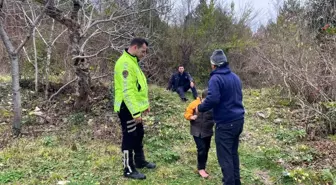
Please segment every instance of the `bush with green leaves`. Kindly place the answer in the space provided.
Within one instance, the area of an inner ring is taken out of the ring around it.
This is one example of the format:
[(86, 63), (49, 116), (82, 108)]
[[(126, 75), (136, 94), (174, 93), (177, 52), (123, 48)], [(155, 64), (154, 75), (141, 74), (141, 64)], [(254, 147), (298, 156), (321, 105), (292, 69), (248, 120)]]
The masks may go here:
[(69, 123), (73, 125), (79, 125), (84, 123), (85, 119), (85, 114), (83, 112), (80, 112), (72, 114), (69, 118)]
[(306, 137), (306, 131), (303, 129), (280, 129), (276, 134), (276, 138), (282, 141), (287, 144), (290, 144), (301, 140)]

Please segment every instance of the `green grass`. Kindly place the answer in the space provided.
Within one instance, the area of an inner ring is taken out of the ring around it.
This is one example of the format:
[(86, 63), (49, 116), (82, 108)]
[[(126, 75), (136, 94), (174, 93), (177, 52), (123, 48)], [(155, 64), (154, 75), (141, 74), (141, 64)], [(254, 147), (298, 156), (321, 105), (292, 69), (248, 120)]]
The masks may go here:
[[(143, 181), (128, 180), (122, 177), (122, 162), (120, 150), (120, 134), (115, 140), (99, 139), (93, 139), (92, 128), (86, 123), (88, 118), (78, 113), (69, 115), (68, 119), (69, 125), (66, 129), (57, 133), (47, 133), (36, 138), (24, 137), (14, 141), (0, 152), (0, 184), (56, 184), (60, 181), (69, 181), (73, 185), (118, 184), (135, 185), (139, 184), (158, 185), (166, 184), (173, 185), (188, 184), (203, 185), (220, 185), (222, 176), (217, 160), (214, 140), (212, 140), (207, 169), (211, 177), (205, 180), (200, 178), (197, 174), (196, 165), (196, 147), (192, 138), (189, 133), (189, 122), (183, 119), (183, 114), (188, 103), (181, 103), (177, 94), (168, 93), (157, 87), (151, 86), (150, 92), (152, 110), (149, 116), (145, 117), (145, 132), (144, 147), (147, 159), (156, 163), (158, 168), (154, 170), (138, 170), (146, 174), (147, 179)], [(285, 105), (275, 106), (278, 101), (276, 91), (268, 89), (260, 90), (244, 90), (244, 103), (247, 111), (245, 125), (240, 144), (241, 175), (243, 184), (296, 184), (304, 177), (303, 184), (319, 184), (334, 183), (335, 170), (313, 170), (308, 167), (295, 171), (296, 166), (290, 165), (294, 160), (299, 163), (309, 159), (309, 155), (314, 156), (316, 152), (300, 144), (301, 137), (299, 129), (289, 129), (287, 117), (283, 115), (290, 109)], [(267, 113), (269, 118), (261, 119), (254, 114), (259, 111)], [(279, 117), (284, 118), (284, 123), (274, 125), (273, 120)], [(119, 122), (112, 122), (112, 126), (119, 128)], [(284, 177), (285, 172), (291, 173), (289, 177)], [(95, 121), (99, 122), (100, 118), (95, 116)], [(191, 92), (186, 95), (191, 99)], [(287, 166), (278, 161), (283, 161)]]
[(11, 82), (11, 76), (9, 75), (0, 75), (0, 83), (9, 82)]

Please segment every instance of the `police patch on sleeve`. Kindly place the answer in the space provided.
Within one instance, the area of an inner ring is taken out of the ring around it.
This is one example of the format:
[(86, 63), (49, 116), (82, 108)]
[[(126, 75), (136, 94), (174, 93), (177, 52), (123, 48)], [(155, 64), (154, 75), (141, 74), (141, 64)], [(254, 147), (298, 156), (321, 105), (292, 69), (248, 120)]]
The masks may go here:
[(128, 72), (129, 71), (125, 70), (122, 72), (123, 77), (126, 78), (128, 77)]

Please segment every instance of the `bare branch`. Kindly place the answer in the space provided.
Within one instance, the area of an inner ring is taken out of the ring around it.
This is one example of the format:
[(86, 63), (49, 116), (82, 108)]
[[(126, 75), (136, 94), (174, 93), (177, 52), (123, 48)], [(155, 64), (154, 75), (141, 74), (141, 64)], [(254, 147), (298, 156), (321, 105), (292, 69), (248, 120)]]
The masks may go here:
[(35, 20), (31, 26), (31, 27), (25, 39), (19, 46), (19, 47), (13, 52), (18, 53), (30, 38), (33, 33), (34, 30), (36, 25), (37, 25), (42, 18), (44, 13), (45, 13), (46, 10), (48, 5), (49, 5), (49, 0), (48, 0), (45, 6), (44, 6), (43, 10), (40, 14)]
[[(95, 9), (91, 3), (86, 7), (82, 6), (82, 11), (83, 15), (82, 17), (83, 21), (82, 25), (90, 25), (92, 21), (92, 18), (94, 10)], [(89, 7), (92, 7), (91, 10), (89, 17), (86, 13), (85, 9), (91, 8)], [(85, 26), (82, 27), (85, 28)]]
[(35, 67), (28, 54), (24, 46), (23, 49), (23, 50), (27, 58), (29, 63), (30, 63)]
[(45, 40), (43, 36), (40, 32), (39, 29), (36, 28), (37, 33), (41, 36), (40, 37), (47, 46), (48, 44), (46, 40)]
[(61, 87), (56, 93), (51, 96), (49, 96), (51, 97), (47, 100), (50, 101), (57, 95), (67, 86), (74, 82), (79, 78), (77, 76), (76, 78), (72, 80), (66, 84)]
[(138, 13), (142, 13), (147, 12), (151, 10), (154, 10), (154, 8), (152, 8), (148, 9), (142, 10), (138, 12), (133, 12), (126, 14), (114, 17), (112, 16), (108, 19), (95, 21), (90, 25), (88, 27), (83, 34), (84, 35), (87, 31), (89, 29), (92, 27), (93, 27), (99, 24), (108, 22), (115, 21), (115, 20), (130, 16)]
[[(26, 11), (23, 7), (21, 3), (20, 4), (19, 8), (21, 9), (24, 14), (25, 18), (29, 20), (29, 24), (31, 25), (33, 24), (33, 20), (28, 16)], [(37, 30), (38, 25), (37, 27), (36, 25), (35, 29), (38, 33), (40, 36), (40, 37), (46, 45), (48, 44), (46, 40), (45, 40), (43, 36), (40, 32), (38, 28)], [(36, 16), (33, 10), (32, 9), (31, 5), (29, 4), (30, 9), (33, 15), (33, 19), (35, 19)]]
[[(119, 39), (120, 38), (129, 39), (131, 38), (127, 37), (127, 34), (129, 34), (128, 32), (124, 32), (121, 34), (117, 31), (117, 28), (115, 28), (115, 30), (111, 32), (105, 31), (100, 28), (97, 26), (98, 28), (101, 32), (102, 33), (103, 33), (114, 38), (112, 41)], [(112, 34), (114, 33), (118, 33), (120, 34)]]
[(10, 55), (15, 54), (15, 49), (11, 42), (9, 37), (7, 33), (4, 29), (2, 21), (0, 19), (0, 36), (7, 50)]
[(48, 41), (51, 43), (47, 43), (49, 42), (45, 40), (43, 36), (40, 32), (39, 29), (36, 29), (36, 30), (45, 44), (48, 45), (50, 44), (50, 46), (53, 46), (56, 41), (57, 41), (59, 37), (63, 35), (68, 29), (67, 28), (61, 32), (55, 39), (51, 41), (52, 40)]
[[(92, 25), (92, 21), (93, 21), (92, 17), (91, 17), (87, 25), (83, 31), (82, 35), (80, 36), (84, 36), (90, 28), (96, 25), (94, 21)], [(117, 11), (116, 11), (112, 13), (111, 14), (109, 18), (110, 19), (105, 19), (103, 20), (108, 20), (112, 19)], [(122, 15), (124, 11), (128, 10), (129, 7), (126, 7), (121, 10), (119, 10), (119, 11)], [(96, 22), (99, 21), (104, 21), (102, 20), (96, 20)], [(90, 12), (93, 13), (93, 12), (94, 11)], [(93, 8), (92, 10), (94, 10)]]
[[(79, 25), (76, 20), (71, 20), (73, 19), (68, 18), (64, 15), (63, 11), (62, 11), (55, 7), (54, 2), (54, 0), (49, 0), (50, 2), (48, 6), (47, 7), (46, 14), (50, 17), (54, 19), (60, 23), (66, 26), (68, 29), (73, 30), (75, 28), (79, 27)], [(39, 3), (44, 4), (44, 0), (37, 0)]]
[[(17, 5), (20, 10), (21, 8), (21, 10), (23, 13), (25, 17), (25, 19), (28, 19), (29, 23), (29, 25), (32, 25), (33, 23), (32, 19), (28, 16), (26, 12), (21, 3), (16, 3), (16, 5)], [(31, 7), (30, 8), (31, 10)]]
[(91, 25), (92, 24), (93, 16), (94, 8), (92, 8), (89, 19), (88, 25)]
[(73, 60), (78, 59), (91, 58), (97, 56), (101, 53), (107, 49), (111, 48), (111, 45), (109, 45), (105, 47), (100, 50), (94, 54), (85, 56), (76, 56), (71, 59)]
[(97, 30), (96, 30), (85, 40), (80, 49), (81, 52), (83, 52), (86, 45), (89, 40), (96, 35), (99, 35), (97, 34), (102, 33)]
[(106, 75), (102, 75), (97, 77), (92, 77), (91, 80), (95, 80), (106, 77), (110, 74), (104, 74)]
[(68, 29), (63, 30), (52, 42), (51, 45), (52, 47), (56, 41), (57, 41), (59, 37), (65, 33)]

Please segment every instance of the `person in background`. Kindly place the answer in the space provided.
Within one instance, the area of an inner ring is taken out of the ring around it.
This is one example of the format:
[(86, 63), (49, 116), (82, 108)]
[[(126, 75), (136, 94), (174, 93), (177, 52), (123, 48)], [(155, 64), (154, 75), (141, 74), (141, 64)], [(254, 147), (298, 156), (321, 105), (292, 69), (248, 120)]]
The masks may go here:
[(169, 83), (167, 89), (168, 90), (170, 90), (174, 92), (177, 92), (181, 99), (181, 100), (186, 102), (187, 100), (187, 98), (185, 96), (185, 92), (187, 92), (190, 88), (191, 90), (194, 98), (195, 100), (198, 96), (197, 91), (195, 86), (194, 81), (189, 73), (185, 71), (183, 64), (178, 67), (178, 72), (172, 75), (169, 81)]

